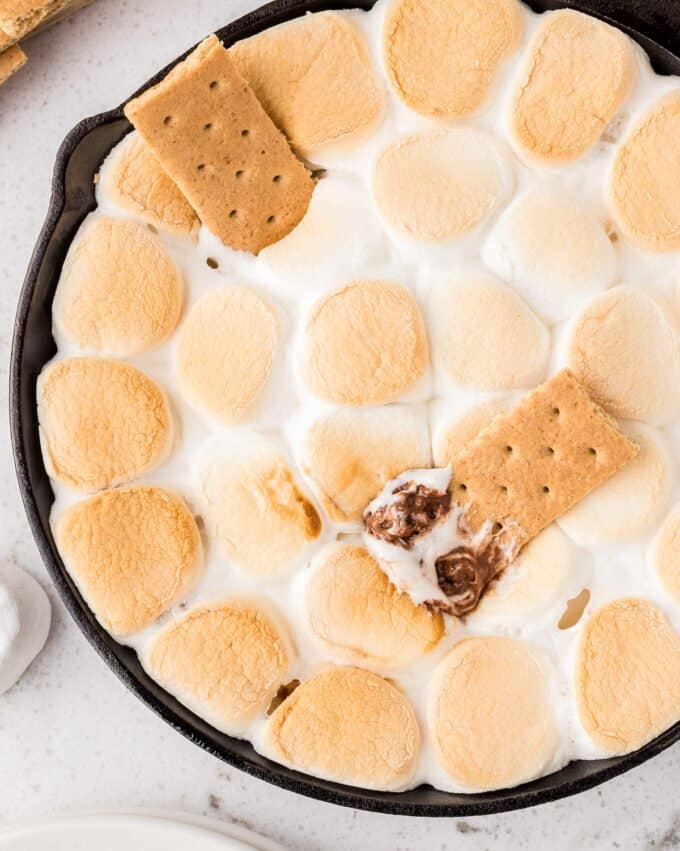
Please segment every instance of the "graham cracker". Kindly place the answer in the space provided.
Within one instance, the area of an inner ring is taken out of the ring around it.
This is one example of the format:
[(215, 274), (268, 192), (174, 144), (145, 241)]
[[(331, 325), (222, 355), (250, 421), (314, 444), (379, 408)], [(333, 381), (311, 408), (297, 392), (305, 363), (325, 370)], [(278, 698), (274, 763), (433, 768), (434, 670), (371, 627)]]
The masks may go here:
[(516, 551), (600, 484), (614, 474), (637, 454), (639, 448), (621, 432), (616, 423), (588, 394), (570, 371), (564, 370), (527, 395), (515, 408), (498, 416), (453, 458), (451, 491), (455, 502), (468, 506), (466, 520), (475, 532), (488, 521), (498, 525), (496, 531), (503, 542), (513, 544)]
[(4, 52), (8, 48), (14, 44), (16, 40), (1, 28), (0, 29), (0, 53)]
[(30, 37), (39, 33), (73, 14), (91, 4), (94, 0), (72, 0), (60, 6), (45, 18), (36, 26), (30, 32)]
[(87, 4), (91, 0), (0, 0), (0, 27), (15, 40), (21, 39), (38, 28), (49, 23), (53, 23)]
[(255, 253), (286, 236), (304, 216), (312, 196), (313, 182), (304, 166), (294, 155), (287, 141), (268, 116), (217, 37), (211, 36), (205, 40), (159, 84), (126, 105), (125, 113), (206, 226), (228, 246)]
[(22, 49), (17, 45), (13, 45), (0, 53), (0, 86), (25, 64), (28, 59)]

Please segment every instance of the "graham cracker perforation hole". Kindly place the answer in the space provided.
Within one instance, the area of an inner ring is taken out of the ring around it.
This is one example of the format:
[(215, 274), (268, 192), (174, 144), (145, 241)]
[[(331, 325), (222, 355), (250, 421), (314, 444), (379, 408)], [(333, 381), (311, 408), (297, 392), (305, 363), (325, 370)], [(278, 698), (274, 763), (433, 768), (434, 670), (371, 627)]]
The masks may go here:
[(282, 179), (282, 175), (278, 174), (273, 176), (272, 181), (274, 183), (280, 183)]
[(196, 166), (197, 171), (201, 172), (202, 171), (205, 169), (205, 164), (203, 163), (201, 163)]
[(218, 86), (218, 81), (216, 80), (214, 80), (210, 82), (209, 87), (212, 90), (216, 89)]
[(542, 487), (542, 491), (544, 494), (548, 494), (550, 493), (550, 489), (549, 486), (545, 485)]
[(163, 125), (167, 126), (171, 124), (173, 119), (171, 115), (166, 115), (163, 121)]
[(597, 455), (597, 451), (594, 447), (590, 447), (588, 450), (588, 454), (591, 456), (596, 457)]
[(276, 222), (276, 216), (274, 215), (270, 215), (267, 219), (267, 224), (272, 224)]
[(239, 212), (235, 209), (231, 209), (229, 213), (229, 218), (233, 219), (237, 217), (238, 213)]
[(210, 121), (203, 126), (204, 131), (208, 131), (212, 129), (213, 125)]
[(244, 137), (248, 137), (250, 134), (250, 130), (248, 129), (243, 129), (241, 132), (241, 136)]
[(240, 169), (236, 171), (235, 174), (236, 179), (240, 179), (243, 177), (244, 173), (245, 172), (241, 169)]

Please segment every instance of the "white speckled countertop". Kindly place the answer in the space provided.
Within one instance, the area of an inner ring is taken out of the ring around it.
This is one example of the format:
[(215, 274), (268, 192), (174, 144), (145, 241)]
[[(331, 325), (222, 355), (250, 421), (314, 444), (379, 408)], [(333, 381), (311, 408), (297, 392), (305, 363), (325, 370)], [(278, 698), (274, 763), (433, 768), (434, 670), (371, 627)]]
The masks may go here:
[[(16, 486), (5, 415), (0, 426), (0, 557), (26, 567), (47, 589), (53, 604), (53, 624), (46, 649), (16, 686), (0, 698), (0, 824), (73, 810), (148, 807), (203, 814), (246, 825), (292, 849), (397, 851), (401, 849), (570, 849), (680, 849), (680, 747), (602, 787), (568, 800), (527, 811), (467, 820), (406, 819), (351, 811), (300, 798), (244, 775), (199, 750), (159, 720), (122, 686), (81, 635), (52, 590), (29, 531)], [(27, 44), (29, 64), (0, 90), (0, 402), (6, 412), (11, 328), (21, 281), (47, 206), (52, 165), (59, 141), (79, 119), (116, 105), (150, 75), (199, 38), (256, 5), (252, 0), (192, 0), (191, 4), (177, 0), (99, 0), (94, 5)]]

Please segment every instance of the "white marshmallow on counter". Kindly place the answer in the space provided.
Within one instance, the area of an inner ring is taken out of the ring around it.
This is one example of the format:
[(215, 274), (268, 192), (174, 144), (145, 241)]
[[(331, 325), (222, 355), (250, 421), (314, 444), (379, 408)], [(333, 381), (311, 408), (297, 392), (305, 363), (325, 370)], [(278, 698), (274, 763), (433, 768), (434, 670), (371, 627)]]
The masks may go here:
[(49, 630), (51, 615), (50, 604), (46, 594), (38, 583), (23, 570), (12, 565), (6, 564), (0, 567), (0, 694), (4, 693), (14, 685), (40, 651), (45, 643)]

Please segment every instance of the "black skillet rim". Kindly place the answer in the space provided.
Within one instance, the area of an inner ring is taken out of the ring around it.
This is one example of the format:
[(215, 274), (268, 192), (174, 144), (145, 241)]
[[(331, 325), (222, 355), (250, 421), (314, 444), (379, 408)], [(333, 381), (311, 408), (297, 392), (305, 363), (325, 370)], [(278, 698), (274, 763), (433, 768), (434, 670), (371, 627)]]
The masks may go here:
[[(72, 155), (86, 137), (104, 125), (119, 123), (119, 139), (130, 129), (120, 107), (80, 121), (61, 143), (55, 163), (48, 213), (34, 249), (20, 295), (13, 335), (10, 369), (10, 427), (18, 483), (33, 536), (43, 560), (65, 606), (85, 636), (121, 681), (143, 702), (181, 734), (224, 762), (276, 786), (319, 800), (368, 811), (409, 816), (468, 817), (525, 808), (580, 793), (625, 772), (656, 755), (680, 739), (680, 722), (634, 753), (605, 760), (573, 762), (557, 772), (513, 789), (467, 795), (444, 793), (426, 786), (400, 793), (375, 792), (313, 778), (262, 758), (249, 744), (217, 732), (161, 689), (143, 672), (132, 651), (116, 643), (96, 621), (80, 597), (58, 556), (47, 521), (42, 517), (35, 492), (36, 484), (49, 489), (49, 480), (40, 460), (38, 472), (31, 472), (30, 463), (37, 438), (37, 418), (35, 408), (35, 389), (24, 371), (27, 325), (34, 310), (33, 294), (50, 245), (67, 205), (66, 173)], [(272, 25), (314, 10), (347, 8), (370, 8), (373, 0), (275, 0), (218, 30), (217, 34), (227, 45)], [(662, 66), (680, 68), (680, 60), (655, 41), (583, 4), (533, 0), (532, 5), (539, 10), (572, 6), (604, 19), (631, 35)], [(139, 93), (158, 81), (191, 50), (187, 51), (139, 88)]]

